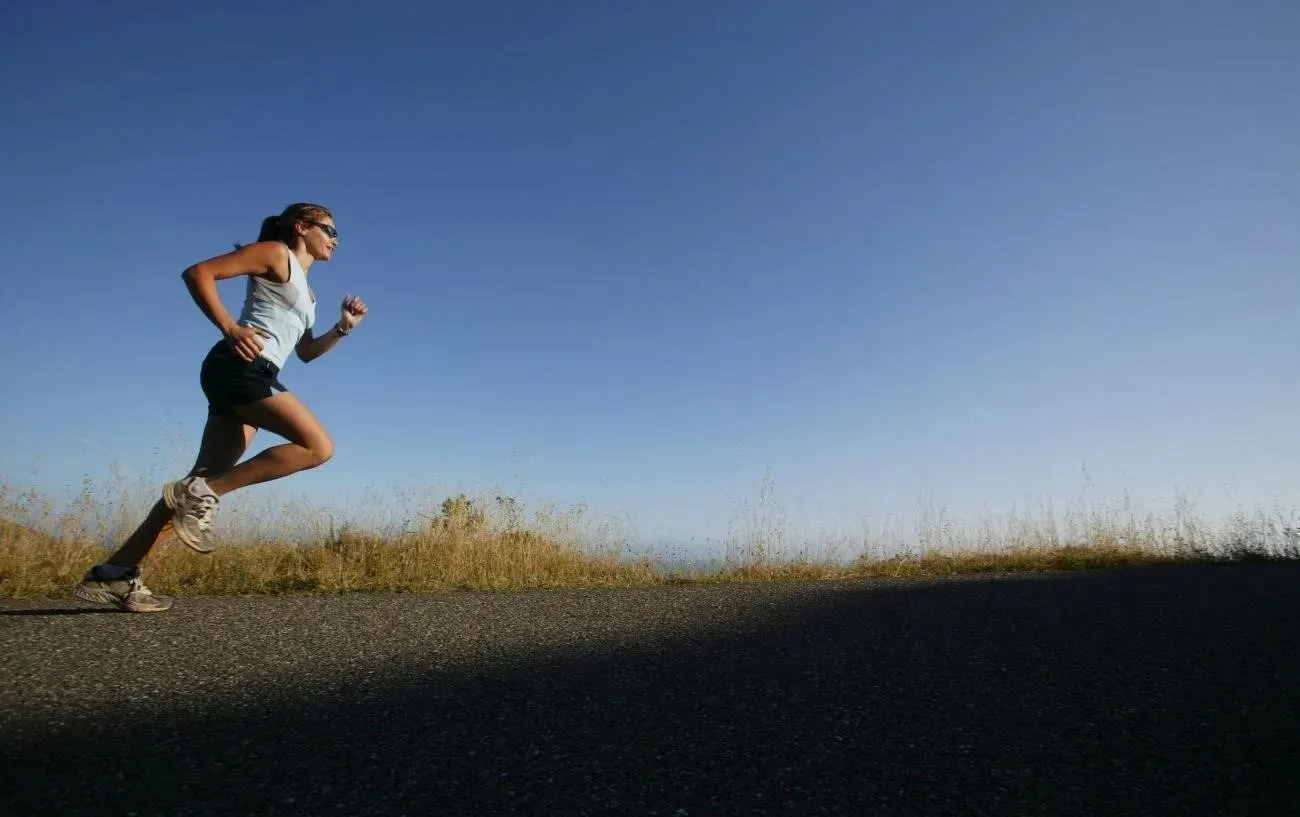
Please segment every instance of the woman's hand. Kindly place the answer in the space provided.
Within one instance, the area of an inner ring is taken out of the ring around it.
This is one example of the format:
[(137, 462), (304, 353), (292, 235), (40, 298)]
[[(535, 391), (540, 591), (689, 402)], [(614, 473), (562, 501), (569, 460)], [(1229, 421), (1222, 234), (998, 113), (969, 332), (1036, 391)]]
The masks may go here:
[(344, 298), (341, 308), (341, 318), (339, 324), (345, 331), (349, 331), (359, 324), (369, 310), (360, 298), (349, 294)]
[(261, 330), (234, 323), (224, 334), (226, 341), (244, 361), (250, 363), (259, 356), (264, 346), (262, 338), (271, 336)]

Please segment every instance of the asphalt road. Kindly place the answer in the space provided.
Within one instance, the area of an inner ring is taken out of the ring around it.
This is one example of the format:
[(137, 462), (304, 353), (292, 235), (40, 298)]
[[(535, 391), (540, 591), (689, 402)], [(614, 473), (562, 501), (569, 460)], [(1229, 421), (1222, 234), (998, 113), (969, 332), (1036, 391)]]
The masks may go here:
[(627, 590), (310, 597), (183, 598), (168, 614), (129, 615), (75, 602), (0, 602), (0, 811), (11, 814), (182, 815), (556, 814), (657, 815), (1270, 815), (1300, 815), (1300, 564), (1149, 569), (921, 583), (760, 584)]

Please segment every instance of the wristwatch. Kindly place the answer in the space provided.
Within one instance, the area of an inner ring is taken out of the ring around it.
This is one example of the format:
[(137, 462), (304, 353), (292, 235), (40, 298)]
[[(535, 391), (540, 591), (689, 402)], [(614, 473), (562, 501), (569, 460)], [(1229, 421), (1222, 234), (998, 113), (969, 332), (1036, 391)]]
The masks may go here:
[(333, 326), (333, 330), (340, 336), (345, 336), (349, 334), (349, 330), (345, 330), (337, 323)]

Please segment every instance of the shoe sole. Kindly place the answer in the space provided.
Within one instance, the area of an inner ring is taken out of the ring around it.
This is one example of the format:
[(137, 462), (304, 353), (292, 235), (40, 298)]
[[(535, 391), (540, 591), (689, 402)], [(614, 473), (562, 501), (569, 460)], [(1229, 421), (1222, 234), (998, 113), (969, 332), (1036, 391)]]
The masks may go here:
[(138, 608), (129, 606), (125, 601), (106, 591), (90, 589), (79, 585), (73, 592), (75, 597), (88, 602), (113, 605), (126, 612), (137, 613), (164, 612), (171, 607)]
[(74, 589), (74, 595), (78, 598), (82, 600), (94, 603), (107, 604), (112, 604), (124, 608), (124, 603), (114, 595), (106, 591), (89, 589), (83, 586), (79, 586)]
[[(185, 514), (173, 513), (173, 530), (178, 539), (193, 550), (200, 553), (207, 554), (211, 553), (216, 548), (207, 545), (184, 529), (181, 520)], [(180, 482), (172, 482), (164, 485), (163, 490), (163, 500), (167, 507), (175, 512), (180, 504), (179, 498), (176, 493)]]

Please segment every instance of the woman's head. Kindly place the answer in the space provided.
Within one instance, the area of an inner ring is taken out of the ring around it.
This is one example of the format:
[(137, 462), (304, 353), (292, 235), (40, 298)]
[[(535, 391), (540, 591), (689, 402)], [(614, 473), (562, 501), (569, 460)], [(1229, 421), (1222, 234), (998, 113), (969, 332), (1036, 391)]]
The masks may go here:
[(310, 203), (294, 203), (285, 208), (282, 213), (264, 218), (257, 241), (279, 241), (295, 249), (300, 241), (315, 260), (328, 260), (338, 243), (338, 238), (331, 212), (323, 206)]

